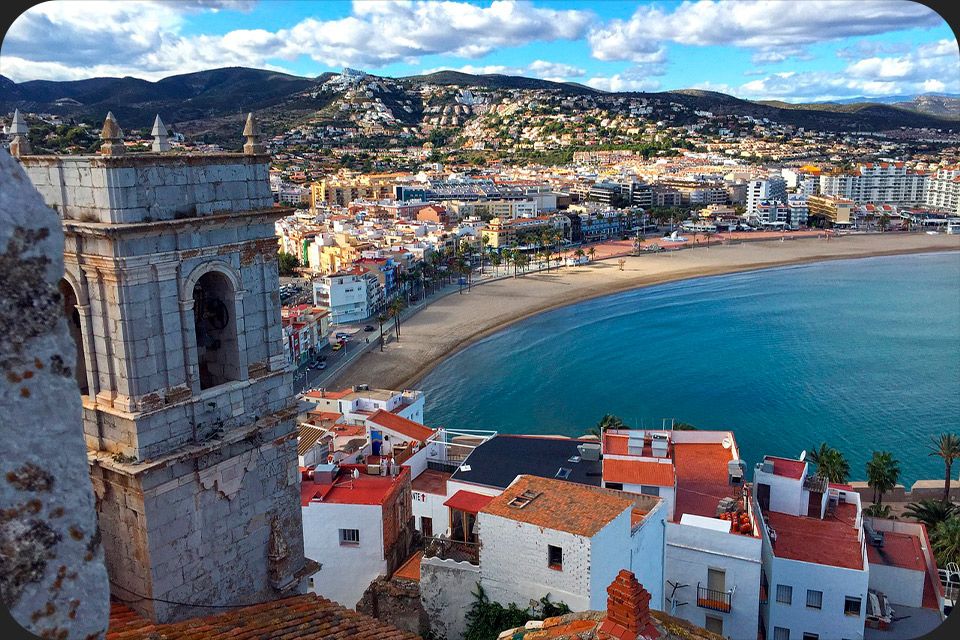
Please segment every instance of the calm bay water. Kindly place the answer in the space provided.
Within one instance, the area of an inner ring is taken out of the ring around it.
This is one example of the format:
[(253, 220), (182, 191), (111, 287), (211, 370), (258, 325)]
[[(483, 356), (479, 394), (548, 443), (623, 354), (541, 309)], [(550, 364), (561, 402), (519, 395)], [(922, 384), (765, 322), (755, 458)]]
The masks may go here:
[(842, 450), (850, 462), (853, 480), (865, 478), (864, 465), (874, 449), (891, 450), (900, 461), (904, 484), (923, 478), (942, 478), (943, 463), (927, 454), (930, 436), (945, 430), (960, 431), (960, 252), (836, 261), (678, 282), (609, 296), (538, 315), (495, 334), (441, 363), (421, 384), (426, 394), (425, 423), (456, 428), (494, 429), (500, 432), (581, 435), (605, 413), (615, 413), (631, 426), (660, 426), (660, 418), (675, 418), (705, 429), (731, 429), (749, 466), (766, 454), (794, 456), (822, 441)]

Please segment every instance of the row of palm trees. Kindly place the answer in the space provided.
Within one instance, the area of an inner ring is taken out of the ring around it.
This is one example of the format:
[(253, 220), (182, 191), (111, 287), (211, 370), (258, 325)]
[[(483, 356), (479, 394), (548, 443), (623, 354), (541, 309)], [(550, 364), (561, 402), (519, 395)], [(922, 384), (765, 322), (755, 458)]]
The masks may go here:
[[(943, 495), (940, 499), (925, 499), (909, 504), (904, 511), (905, 515), (924, 524), (927, 528), (938, 564), (942, 566), (949, 562), (960, 562), (960, 508), (950, 500), (950, 491), (953, 461), (960, 460), (960, 436), (953, 433), (943, 433), (932, 438), (929, 447), (929, 455), (942, 458), (945, 470)], [(864, 514), (877, 517), (891, 517), (891, 507), (882, 503), (884, 494), (895, 488), (900, 474), (899, 463), (890, 451), (875, 451), (866, 465), (868, 484), (874, 491), (873, 503), (864, 510)], [(849, 465), (842, 453), (823, 443), (808, 454), (808, 459), (817, 466), (817, 475), (835, 483), (845, 483), (849, 475)]]

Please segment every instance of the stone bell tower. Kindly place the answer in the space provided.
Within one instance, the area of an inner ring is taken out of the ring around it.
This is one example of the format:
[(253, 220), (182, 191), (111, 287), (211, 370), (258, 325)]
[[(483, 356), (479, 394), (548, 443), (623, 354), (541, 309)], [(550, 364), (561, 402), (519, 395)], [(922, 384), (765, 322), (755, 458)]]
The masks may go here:
[(275, 220), (291, 211), (274, 207), (268, 181), (269, 160), (252, 116), (247, 120), (245, 153), (191, 154), (169, 151), (164, 124), (154, 122), (155, 153), (126, 153), (119, 125), (111, 113), (103, 125), (101, 153), (93, 156), (34, 156), (21, 147), (19, 160), (46, 203), (60, 213), (66, 239), (62, 305), (77, 347), (76, 375), (83, 395), (83, 424), (112, 594), (159, 623), (213, 613), (209, 605), (251, 604), (303, 591), (304, 576), (317, 566), (304, 559), (296, 446), (295, 405), (281, 338)]

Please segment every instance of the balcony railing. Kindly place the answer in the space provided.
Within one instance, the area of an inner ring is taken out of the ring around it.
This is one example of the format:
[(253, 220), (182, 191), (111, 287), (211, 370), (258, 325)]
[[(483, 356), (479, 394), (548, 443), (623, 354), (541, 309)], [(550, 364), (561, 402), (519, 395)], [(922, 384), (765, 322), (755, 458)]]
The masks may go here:
[(449, 460), (445, 461), (435, 460), (427, 460), (427, 468), (443, 472), (452, 473), (456, 472), (462, 461), (453, 461)]
[(424, 557), (436, 557), (446, 560), (452, 560), (460, 562), (465, 561), (475, 565), (479, 565), (479, 543), (474, 543), (449, 539), (445, 537), (423, 537), (424, 549)]
[(697, 591), (697, 606), (702, 608), (724, 612), (730, 612), (731, 608), (731, 591), (725, 591), (713, 590), (702, 586), (698, 582)]

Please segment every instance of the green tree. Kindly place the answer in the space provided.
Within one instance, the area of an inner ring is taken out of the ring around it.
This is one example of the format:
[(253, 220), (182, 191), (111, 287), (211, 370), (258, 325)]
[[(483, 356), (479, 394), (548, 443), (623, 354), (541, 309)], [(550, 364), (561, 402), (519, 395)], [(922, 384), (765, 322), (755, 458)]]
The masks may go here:
[(880, 452), (874, 451), (872, 457), (866, 464), (866, 472), (869, 486), (874, 489), (874, 505), (882, 505), (883, 494), (895, 488), (900, 472), (899, 463), (890, 452)]
[(955, 460), (960, 459), (960, 437), (953, 433), (942, 433), (938, 436), (933, 437), (930, 448), (929, 455), (939, 457), (943, 460), (945, 467), (944, 493), (942, 500), (949, 503), (952, 464)]
[(595, 261), (596, 252), (596, 248), (592, 246), (591, 246), (588, 251), (591, 261)]
[(580, 264), (580, 259), (581, 259), (586, 255), (582, 248), (577, 248), (574, 253), (574, 254), (577, 259), (578, 265)]
[(808, 453), (807, 459), (817, 466), (817, 475), (828, 480), (829, 482), (840, 483), (845, 483), (849, 476), (849, 465), (846, 459), (840, 451), (829, 446), (825, 443), (821, 443), (819, 447), (811, 450)]
[(673, 430), (678, 431), (688, 431), (697, 430), (697, 427), (689, 423), (680, 421), (682, 422), (675, 422), (673, 425)]
[(890, 505), (872, 504), (862, 510), (864, 515), (879, 518), (891, 518), (891, 509)]
[(383, 324), (387, 321), (388, 317), (382, 312), (377, 315), (377, 319), (379, 324), (380, 332), (380, 351), (383, 352), (384, 348), (384, 343)]
[(622, 420), (618, 416), (611, 414), (605, 414), (596, 425), (588, 429), (588, 434), (593, 435), (599, 438), (602, 437), (603, 432), (609, 429), (619, 429), (625, 426)]
[(937, 525), (933, 532), (931, 543), (938, 565), (942, 567), (951, 562), (960, 563), (960, 517), (955, 516), (944, 521)]
[(489, 599), (479, 582), (473, 592), (474, 600), (466, 615), (467, 628), (464, 634), (464, 640), (495, 640), (504, 631), (522, 626), (531, 620), (541, 620), (570, 613), (570, 608), (564, 602), (551, 602), (549, 593), (540, 598), (538, 611), (534, 612), (532, 608), (521, 609), (517, 604), (511, 603), (506, 607)]
[(951, 503), (938, 500), (926, 499), (918, 502), (910, 503), (903, 514), (924, 524), (930, 533), (942, 522), (958, 515), (958, 508)]
[(280, 276), (291, 276), (296, 275), (295, 269), (302, 267), (298, 259), (295, 255), (287, 253), (281, 250), (278, 254), (278, 270)]

